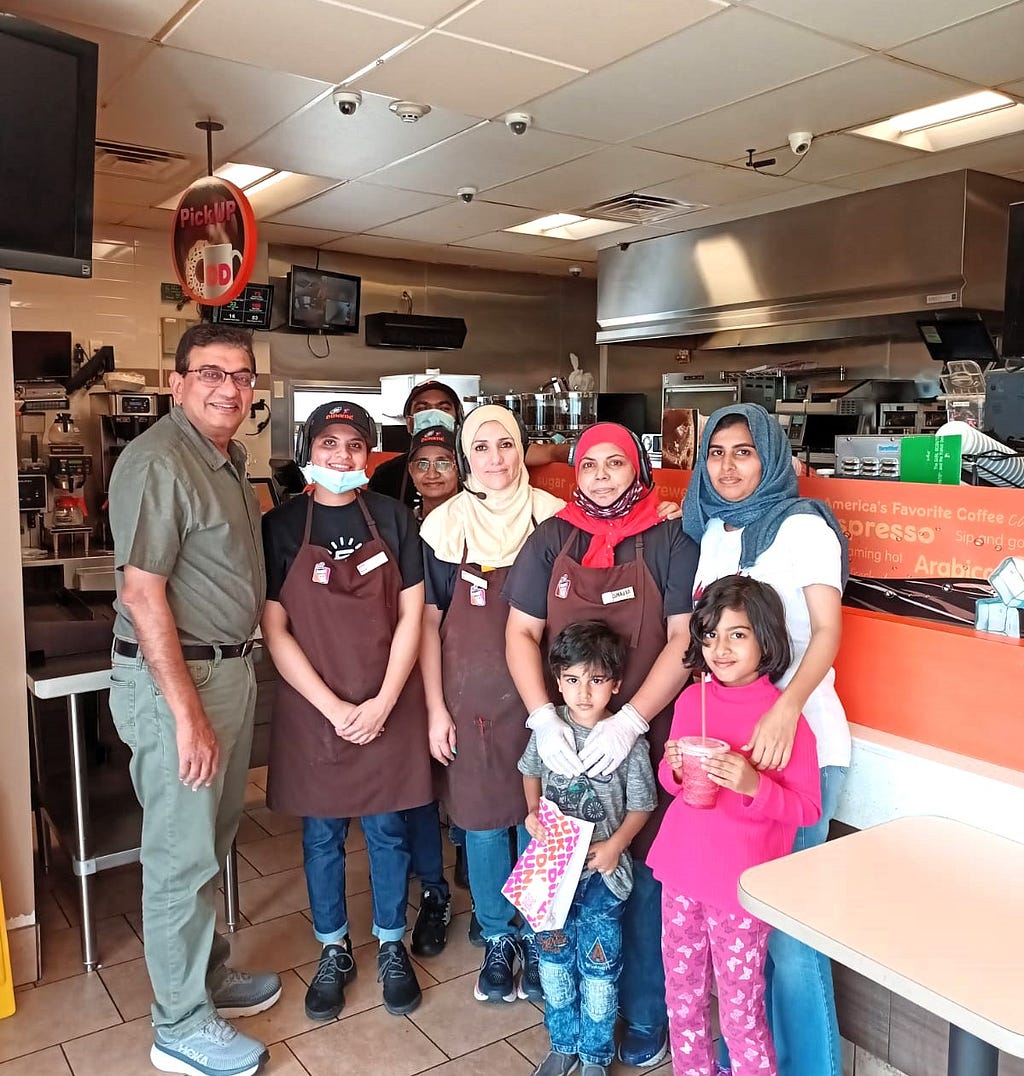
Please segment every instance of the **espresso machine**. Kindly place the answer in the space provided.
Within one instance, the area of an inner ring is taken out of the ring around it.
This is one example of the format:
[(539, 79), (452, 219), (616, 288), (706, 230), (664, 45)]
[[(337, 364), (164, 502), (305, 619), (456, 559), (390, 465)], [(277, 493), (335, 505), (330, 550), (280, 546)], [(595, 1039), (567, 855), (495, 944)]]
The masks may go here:
[(58, 412), (47, 434), (47, 474), (53, 490), (53, 505), (49, 530), (55, 557), (61, 558), (63, 546), (65, 552), (76, 551), (79, 541), (84, 546), (83, 553), (88, 556), (92, 527), (88, 522), (84, 491), (85, 483), (92, 471), (92, 457), (87, 454), (77, 425), (70, 412)]

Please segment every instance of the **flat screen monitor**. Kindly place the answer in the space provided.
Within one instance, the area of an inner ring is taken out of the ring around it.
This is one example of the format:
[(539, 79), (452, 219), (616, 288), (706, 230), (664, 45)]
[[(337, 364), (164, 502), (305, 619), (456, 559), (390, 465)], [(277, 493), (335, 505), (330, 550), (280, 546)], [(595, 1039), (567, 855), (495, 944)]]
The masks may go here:
[(1003, 358), (1024, 359), (1024, 202), (1009, 206), (1009, 227), (1004, 309), (1004, 329), (1002, 343)]
[(84, 278), (92, 276), (93, 207), (98, 45), (20, 18), (0, 13), (0, 267)]
[(267, 331), (271, 326), (271, 317), (274, 289), (271, 284), (247, 284), (239, 297), (222, 306), (210, 307), (212, 322), (216, 324), (226, 324), (254, 330)]
[(361, 277), (314, 268), (293, 266), (289, 275), (288, 323), (291, 328), (307, 332), (326, 333), (358, 333), (361, 283)]
[(12, 335), (14, 382), (44, 381), (65, 382), (71, 378), (72, 352), (72, 336), (71, 332), (13, 330)]

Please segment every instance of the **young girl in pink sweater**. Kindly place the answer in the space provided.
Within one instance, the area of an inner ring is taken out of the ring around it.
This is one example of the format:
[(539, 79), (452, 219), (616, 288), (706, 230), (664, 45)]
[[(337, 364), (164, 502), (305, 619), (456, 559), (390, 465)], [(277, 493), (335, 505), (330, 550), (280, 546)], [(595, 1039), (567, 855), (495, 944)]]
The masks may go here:
[(712, 674), (703, 688), (707, 736), (728, 742), (730, 749), (703, 760), (708, 779), (720, 788), (712, 809), (691, 808), (682, 798), (682, 737), (701, 736), (702, 685), (690, 685), (676, 702), (672, 727), (658, 775), (662, 785), (674, 797), (646, 861), (662, 885), (662, 944), (674, 1076), (712, 1076), (715, 1070), (710, 1018), (712, 967), (718, 988), (720, 1026), (730, 1052), (733, 1076), (776, 1076), (776, 1061), (765, 1009), (765, 965), (769, 927), (740, 907), (736, 883), (745, 868), (788, 854), (797, 828), (814, 823), (820, 815), (820, 781), (814, 736), (801, 716), (789, 763), (782, 769), (758, 772), (743, 755), (756, 722), (781, 694), (773, 683), (790, 665), (790, 647), (781, 599), (770, 586), (745, 576), (726, 576), (708, 586), (692, 613), (687, 663), (698, 675)]

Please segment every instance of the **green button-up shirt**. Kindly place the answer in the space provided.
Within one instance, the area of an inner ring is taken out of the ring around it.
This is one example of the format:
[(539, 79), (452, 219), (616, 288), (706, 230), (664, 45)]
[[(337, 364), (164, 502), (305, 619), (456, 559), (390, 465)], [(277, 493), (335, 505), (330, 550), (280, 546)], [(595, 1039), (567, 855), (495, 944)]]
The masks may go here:
[(262, 612), (266, 586), (259, 504), (245, 474), (245, 450), (234, 440), (229, 447), (230, 461), (193, 427), (180, 407), (176, 407), (126, 447), (114, 467), (109, 488), (109, 518), (114, 541), (117, 588), (115, 635), (138, 641), (129, 613), (120, 600), (124, 566), (129, 565), (167, 578), (167, 597), (182, 643), (224, 645), (242, 642), (252, 637)]

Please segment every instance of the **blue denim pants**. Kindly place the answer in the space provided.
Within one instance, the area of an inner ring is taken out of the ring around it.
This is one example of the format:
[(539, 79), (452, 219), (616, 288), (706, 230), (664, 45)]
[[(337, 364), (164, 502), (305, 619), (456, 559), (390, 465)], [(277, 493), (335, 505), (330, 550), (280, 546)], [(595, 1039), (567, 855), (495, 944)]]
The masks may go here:
[[(372, 932), (381, 942), (401, 941), (405, 932), (409, 873), (411, 860), (406, 823), (401, 811), (362, 817), (361, 822), (370, 864), (370, 880), (374, 917)], [(304, 866), (315, 937), (324, 944), (340, 942), (349, 931), (346, 897), (345, 863), (346, 859), (344, 844), (349, 827), (349, 818), (303, 818)]]
[(619, 1000), (620, 1011), (627, 1028), (652, 1039), (662, 1036), (667, 1032), (668, 1020), (665, 996), (664, 968), (661, 953), (661, 909), (662, 887), (644, 862), (633, 859), (633, 889), (625, 904), (622, 920), (623, 948), (625, 954), (620, 981)]
[[(510, 874), (514, 863), (507, 828), (481, 831), (465, 830), (465, 844), (471, 892), (477, 917), (483, 937), (487, 940), (521, 932), (515, 924), (518, 912), (500, 891)], [(520, 824), (517, 828), (517, 845), (519, 853), (524, 850), (530, 838), (524, 826)]]
[(618, 1006), (618, 982), (622, 966), (622, 916), (625, 904), (611, 892), (600, 873), (593, 873), (579, 884), (564, 927), (560, 930), (539, 932), (536, 937), (540, 976), (545, 1002), (545, 1021), (553, 1051), (577, 1056), (582, 1063), (609, 1066), (614, 1056), (614, 1030)]
[[(842, 1076), (841, 1046), (835, 1006), (831, 964), (829, 958), (779, 930), (772, 929), (768, 946), (766, 1006), (775, 1044), (779, 1076)], [(847, 772), (845, 767), (828, 766), (820, 769), (822, 816), (814, 825), (798, 829), (793, 847), (794, 852), (823, 844), (827, 838), (830, 820), (834, 816)], [(719, 1064), (729, 1072), (729, 1058), (723, 1040), (719, 1042)]]
[(418, 878), (422, 888), (429, 888), (439, 892), (445, 900), (450, 897), (449, 886), (444, 874), (440, 819), (436, 800), (424, 805), (402, 812), (407, 828), (412, 873)]

